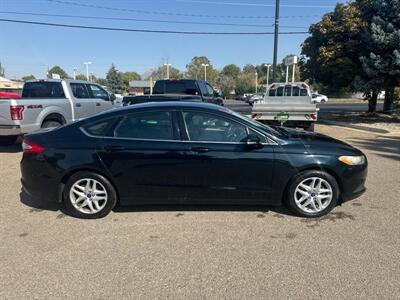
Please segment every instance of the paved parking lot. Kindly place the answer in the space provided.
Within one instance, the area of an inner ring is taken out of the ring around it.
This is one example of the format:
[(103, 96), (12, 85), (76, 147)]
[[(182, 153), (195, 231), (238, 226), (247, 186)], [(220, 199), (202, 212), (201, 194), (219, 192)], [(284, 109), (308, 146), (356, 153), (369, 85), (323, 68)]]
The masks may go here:
[(226, 299), (307, 298), (400, 298), (400, 136), (381, 136), (357, 131), (319, 125), (318, 131), (343, 139), (364, 150), (369, 159), (368, 191), (361, 198), (338, 207), (330, 215), (317, 219), (304, 219), (293, 216), (284, 209), (267, 207), (224, 208), (200, 207), (150, 207), (118, 209), (102, 220), (79, 220), (63, 215), (57, 206), (39, 202), (21, 194), (19, 164), (21, 154), (18, 147), (0, 148), (0, 295), (0, 299), (47, 298), (109, 298), (185, 299), (192, 298)]

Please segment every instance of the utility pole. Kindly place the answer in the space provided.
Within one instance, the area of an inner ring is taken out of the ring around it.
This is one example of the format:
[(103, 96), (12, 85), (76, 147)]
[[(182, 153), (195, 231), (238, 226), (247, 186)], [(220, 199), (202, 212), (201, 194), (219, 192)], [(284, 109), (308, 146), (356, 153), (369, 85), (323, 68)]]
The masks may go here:
[(272, 76), (273, 82), (275, 82), (276, 78), (277, 57), (278, 48), (278, 44), (279, 26), (279, 12), (280, 0), (276, 0), (275, 13), (275, 21), (274, 40), (274, 45), (273, 64), (273, 78)]
[(86, 66), (86, 78), (89, 82), (89, 65), (90, 65), (93, 63), (89, 61), (87, 62), (82, 63)]
[(258, 74), (256, 70), (255, 75), (255, 85), (256, 95), (258, 92)]
[(286, 81), (284, 82), (288, 83), (289, 77), (289, 65), (286, 65)]
[(267, 68), (267, 88), (268, 90), (269, 82), (269, 76), (271, 64), (265, 64), (265, 65)]
[(77, 68), (75, 66), (73, 69), (73, 79), (76, 80), (76, 72)]
[(165, 65), (167, 69), (167, 79), (170, 79), (169, 67), (173, 64), (168, 63), (164, 63), (164, 67)]
[(292, 79), (292, 83), (296, 82), (295, 81), (295, 69), (296, 63), (294, 63), (293, 66)]
[(202, 66), (204, 66), (204, 79), (206, 82), (207, 78), (207, 66), (208, 68), (209, 64), (204, 64), (203, 62)]

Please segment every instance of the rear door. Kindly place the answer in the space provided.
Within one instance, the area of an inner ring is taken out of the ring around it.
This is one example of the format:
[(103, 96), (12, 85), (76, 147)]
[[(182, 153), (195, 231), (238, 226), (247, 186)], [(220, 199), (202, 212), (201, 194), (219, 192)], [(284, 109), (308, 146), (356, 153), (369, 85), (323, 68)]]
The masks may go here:
[(126, 203), (155, 203), (177, 201), (184, 199), (185, 195), (181, 187), (184, 185), (185, 175), (184, 171), (186, 167), (185, 160), (185, 150), (180, 140), (174, 111), (164, 110), (148, 110), (126, 114), (117, 122), (107, 137), (101, 140), (101, 146), (98, 153), (106, 168), (114, 179), (120, 194), (121, 202)]
[(96, 111), (94, 99), (92, 99), (86, 86), (84, 83), (70, 83), (70, 87), (72, 92), (74, 109), (75, 115), (75, 119), (81, 119), (91, 115), (95, 113)]
[[(182, 129), (187, 135), (184, 144), (187, 150), (185, 167), (187, 191), (187, 200), (198, 203), (215, 203), (221, 201), (231, 201), (251, 204), (252, 202), (267, 201), (272, 190), (271, 181), (273, 169), (273, 147), (267, 143), (264, 137), (237, 121), (214, 113), (193, 110), (181, 111), (180, 117)], [(245, 141), (249, 133), (258, 134), (265, 143), (261, 149), (250, 149)]]
[(96, 112), (99, 112), (107, 110), (112, 108), (114, 105), (112, 101), (110, 101), (108, 92), (99, 86), (95, 84), (88, 84), (86, 85), (90, 95), (93, 99), (95, 104)]

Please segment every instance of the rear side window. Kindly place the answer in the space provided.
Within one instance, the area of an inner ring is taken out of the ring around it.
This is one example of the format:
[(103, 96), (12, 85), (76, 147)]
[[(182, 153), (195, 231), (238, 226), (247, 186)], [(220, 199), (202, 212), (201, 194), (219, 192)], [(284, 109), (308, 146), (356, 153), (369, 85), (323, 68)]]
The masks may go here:
[(293, 86), (292, 91), (292, 96), (299, 96), (299, 89), (300, 91), (299, 87), (295, 86)]
[(278, 87), (277, 90), (277, 96), (283, 96), (284, 88), (285, 87)]
[(161, 81), (157, 83), (156, 84), (154, 88), (154, 94), (183, 94), (194, 95), (198, 94), (198, 90), (194, 82), (194, 81), (177, 80), (175, 81)]
[(110, 131), (113, 125), (116, 123), (117, 119), (115, 116), (114, 118), (110, 118), (92, 123), (87, 124), (82, 127), (88, 134), (99, 137), (104, 136), (109, 136)]
[(72, 83), (70, 84), (73, 95), (76, 98), (90, 98), (87, 90), (85, 84), (79, 83)]
[(23, 88), (22, 97), (27, 98), (65, 98), (65, 96), (61, 82), (47, 82), (43, 81), (45, 82), (26, 82)]
[(137, 139), (160, 140), (174, 140), (172, 116), (170, 112), (160, 111), (151, 111), (147, 112), (143, 112), (130, 114), (125, 116), (114, 129), (114, 137)]

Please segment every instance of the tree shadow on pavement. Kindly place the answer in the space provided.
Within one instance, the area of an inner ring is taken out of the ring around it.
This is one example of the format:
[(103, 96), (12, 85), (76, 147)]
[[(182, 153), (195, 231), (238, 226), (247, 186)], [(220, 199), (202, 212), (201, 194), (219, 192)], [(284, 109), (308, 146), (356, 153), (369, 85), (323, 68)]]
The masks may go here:
[(386, 158), (395, 160), (400, 161), (400, 136), (379, 136), (375, 139), (350, 139), (350, 141), (353, 145), (372, 151), (376, 154)]

